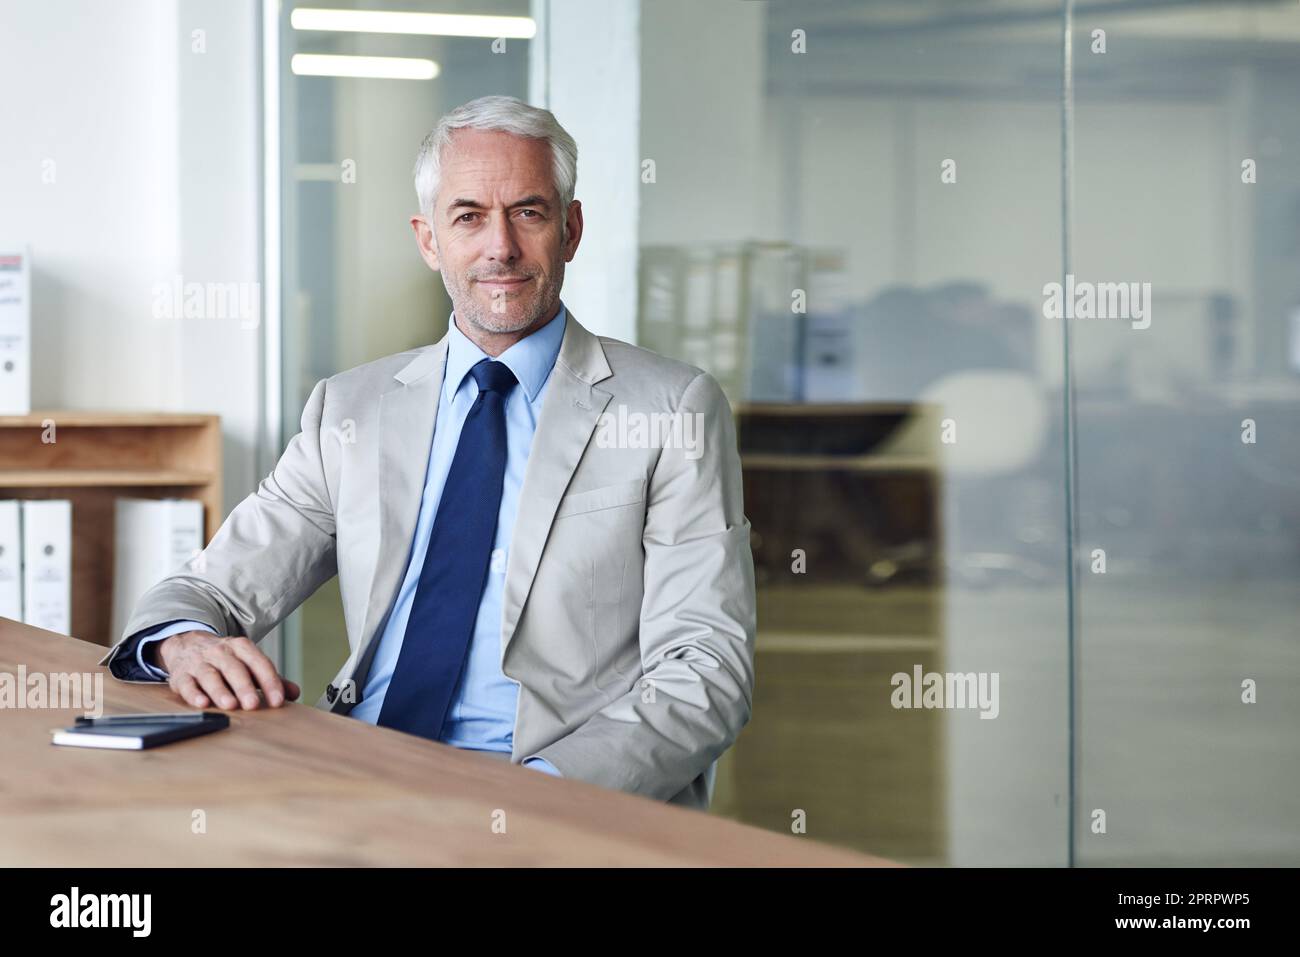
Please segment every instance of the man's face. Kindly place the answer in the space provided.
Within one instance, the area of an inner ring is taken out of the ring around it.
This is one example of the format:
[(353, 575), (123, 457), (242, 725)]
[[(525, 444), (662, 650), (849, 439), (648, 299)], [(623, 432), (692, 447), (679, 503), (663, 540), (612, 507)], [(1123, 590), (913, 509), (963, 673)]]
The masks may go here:
[[(440, 271), (463, 331), (471, 332), (466, 323), (487, 335), (527, 332), (551, 318), (557, 309), (566, 263), (573, 258), (582, 229), (580, 204), (575, 201), (568, 210), (561, 210), (554, 183), (551, 150), (544, 141), (501, 132), (457, 129), (442, 156), (441, 178), (431, 217), (416, 216), (412, 220), (422, 255), (431, 268)], [(570, 236), (563, 237), (567, 217)]]

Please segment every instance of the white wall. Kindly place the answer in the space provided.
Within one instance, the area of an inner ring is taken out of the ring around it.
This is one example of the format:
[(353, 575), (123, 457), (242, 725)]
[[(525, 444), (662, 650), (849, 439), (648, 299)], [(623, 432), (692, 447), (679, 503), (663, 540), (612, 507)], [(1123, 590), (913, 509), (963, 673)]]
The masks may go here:
[[(203, 411), (221, 414), (225, 439), (224, 491), (227, 511), (256, 485), (254, 450), (258, 435), (260, 327), (234, 318), (162, 319), (154, 317), (155, 285), (183, 276), (185, 282), (259, 282), (259, 5), (253, 0), (118, 0), (0, 0), (0, 83), (8, 91), (0, 102), (0, 238), (29, 242), (33, 248), (33, 408)], [(192, 53), (192, 30), (205, 30), (206, 53)]]
[(576, 199), (582, 202), (585, 232), (574, 260), (567, 266), (562, 298), (588, 330), (632, 342), (636, 339), (640, 105), (640, 0), (533, 0), (532, 16), (539, 21), (539, 38), (547, 46), (532, 53), (536, 59), (530, 75), (529, 103), (550, 109), (577, 142), (579, 151)]

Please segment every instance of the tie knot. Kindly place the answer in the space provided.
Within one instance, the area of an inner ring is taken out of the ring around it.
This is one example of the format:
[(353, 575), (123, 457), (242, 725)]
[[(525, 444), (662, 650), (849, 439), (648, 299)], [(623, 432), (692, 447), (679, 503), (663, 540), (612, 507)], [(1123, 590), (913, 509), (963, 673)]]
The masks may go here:
[(496, 392), (505, 397), (516, 383), (517, 379), (509, 367), (503, 363), (495, 360), (483, 359), (469, 370), (481, 392), (486, 391)]

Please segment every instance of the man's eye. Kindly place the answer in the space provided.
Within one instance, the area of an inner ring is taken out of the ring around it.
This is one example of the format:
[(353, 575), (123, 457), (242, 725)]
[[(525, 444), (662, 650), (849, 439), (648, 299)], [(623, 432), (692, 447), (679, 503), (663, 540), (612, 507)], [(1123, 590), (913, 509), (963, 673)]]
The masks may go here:
[(540, 215), (536, 210), (526, 208), (520, 211), (522, 213), (532, 214), (527, 218), (534, 218)]
[(462, 214), (458, 217), (458, 221), (464, 221), (466, 216), (467, 217), (473, 216), (477, 214), (470, 212)]

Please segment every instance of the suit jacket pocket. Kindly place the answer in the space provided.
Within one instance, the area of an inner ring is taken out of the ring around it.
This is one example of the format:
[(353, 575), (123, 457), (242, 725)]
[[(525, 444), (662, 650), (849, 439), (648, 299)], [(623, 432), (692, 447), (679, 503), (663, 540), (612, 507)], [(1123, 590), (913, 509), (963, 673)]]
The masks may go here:
[(645, 479), (630, 481), (566, 495), (560, 502), (555, 516), (557, 520), (572, 515), (638, 503), (644, 500)]

